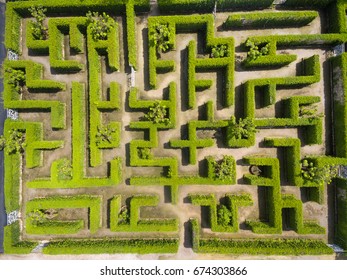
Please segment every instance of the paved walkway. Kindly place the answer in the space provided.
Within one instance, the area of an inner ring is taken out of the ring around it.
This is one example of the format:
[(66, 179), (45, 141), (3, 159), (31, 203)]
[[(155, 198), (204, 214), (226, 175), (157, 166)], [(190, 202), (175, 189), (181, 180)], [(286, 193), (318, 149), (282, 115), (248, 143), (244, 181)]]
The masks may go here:
[[(3, 228), (6, 223), (6, 216), (4, 202), (4, 181), (3, 176), (4, 172), (3, 159), (3, 152), (0, 152), (0, 253), (4, 252), (3, 251)], [(5, 27), (5, 7), (4, 0), (0, 0), (0, 67), (1, 69), (2, 63), (6, 56), (6, 51), (4, 45), (3, 46)], [(1, 98), (0, 100), (0, 135), (4, 134), (3, 133), (3, 123), (6, 117), (6, 113), (3, 107), (3, 103)], [(3, 83), (0, 77), (0, 93), (3, 92)]]

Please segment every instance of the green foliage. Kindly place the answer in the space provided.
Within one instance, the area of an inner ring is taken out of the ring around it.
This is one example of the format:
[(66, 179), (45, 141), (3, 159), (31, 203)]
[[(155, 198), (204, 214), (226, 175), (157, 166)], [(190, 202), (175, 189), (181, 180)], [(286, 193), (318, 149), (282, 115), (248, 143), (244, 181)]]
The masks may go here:
[(154, 27), (153, 31), (150, 35), (150, 38), (151, 42), (156, 48), (158, 54), (164, 52), (170, 51), (172, 47), (171, 42), (172, 38), (172, 35), (169, 28), (167, 24), (163, 24), (157, 23)]
[(117, 137), (117, 129), (110, 125), (105, 125), (107, 126), (99, 126), (97, 129), (96, 138), (96, 142), (97, 146), (99, 146), (103, 143), (113, 143), (111, 142), (115, 141), (115, 137)]
[(69, 159), (65, 158), (60, 160), (57, 166), (58, 174), (58, 180), (68, 180), (72, 179), (72, 176), (73, 172), (71, 163)]
[(7, 254), (29, 254), (38, 244), (37, 242), (23, 241), (21, 238), (20, 228), (19, 221), (15, 221), (17, 222), (11, 224), (4, 227), (4, 252)]
[(45, 28), (44, 22), (46, 18), (45, 14), (47, 10), (48, 9), (44, 8), (40, 5), (41, 6), (31, 6), (29, 9), (30, 12), (32, 17), (34, 17), (35, 21), (31, 21), (32, 25), (31, 24), (32, 33), (35, 39), (39, 40), (43, 40), (48, 38), (48, 30), (46, 26)]
[(0, 151), (4, 150), (4, 149), (6, 145), (6, 140), (4, 136), (2, 135), (0, 135)]
[(234, 171), (235, 161), (233, 157), (232, 156), (228, 156), (224, 155), (222, 160), (218, 162), (214, 162), (214, 175), (216, 179), (221, 180), (233, 180), (234, 178)]
[(222, 44), (220, 45), (216, 45), (212, 46), (211, 53), (211, 57), (214, 58), (219, 58), (226, 57), (230, 55), (230, 53), (229, 49), (227, 45)]
[(8, 68), (5, 70), (8, 74), (9, 73), (8, 83), (13, 86), (14, 91), (18, 93), (21, 93), (22, 89), (25, 84), (26, 78), (25, 72), (19, 69), (17, 70), (12, 68)]
[(294, 12), (286, 11), (281, 12), (277, 11), (275, 12), (260, 12), (234, 13), (230, 15), (224, 24), (225, 27), (229, 29), (238, 28), (268, 28), (273, 27), (273, 28), (296, 27), (300, 27), (308, 24), (318, 17), (318, 12), (314, 11), (292, 11)]
[(38, 226), (38, 225), (43, 223), (47, 221), (47, 218), (43, 210), (41, 209), (33, 209), (35, 210), (27, 214), (27, 219), (29, 219), (32, 225), (33, 224), (34, 226)]
[(26, 147), (25, 134), (20, 130), (16, 129), (12, 129), (9, 131), (9, 135), (7, 139), (3, 136), (0, 137), (0, 150), (4, 149), (7, 155), (9, 155), (19, 153), (24, 153), (25, 147)]
[(163, 105), (159, 102), (155, 102), (153, 106), (150, 107), (148, 112), (145, 114), (144, 118), (145, 120), (153, 122), (155, 124), (163, 124), (168, 125), (170, 124), (170, 120), (168, 117), (168, 115), (167, 106)]
[(149, 159), (153, 158), (153, 155), (151, 153), (151, 149), (147, 147), (142, 147), (138, 149), (138, 157), (142, 159)]
[(306, 159), (305, 158), (302, 162), (301, 166), (302, 170), (301, 171), (302, 177), (306, 180), (312, 181), (317, 183), (321, 183), (323, 182), (329, 185), (334, 177), (335, 179), (338, 175), (339, 166), (335, 165), (325, 164), (325, 165), (321, 167), (317, 167), (313, 162)]
[(179, 239), (125, 239), (121, 238), (117, 239), (113, 238), (105, 238), (103, 239), (76, 239), (78, 240), (70, 239), (58, 240), (52, 241), (43, 249), (43, 253), (55, 255), (60, 254), (99, 254), (134, 253), (138, 254), (161, 253), (176, 253), (179, 245)]
[(217, 208), (217, 223), (224, 227), (227, 227), (231, 225), (232, 219), (232, 212), (224, 205), (219, 205)]
[(89, 11), (86, 15), (88, 19), (87, 24), (89, 24), (91, 29), (92, 35), (92, 37), (95, 41), (100, 40), (106, 40), (108, 36), (111, 31), (115, 26), (115, 22), (114, 21), (109, 15), (104, 12), (101, 15), (97, 12), (93, 12)]
[(237, 122), (235, 117), (232, 117), (229, 123), (230, 135), (232, 137), (238, 139), (247, 139), (251, 137), (257, 130), (253, 119), (247, 117), (243, 119), (241, 117)]
[(256, 60), (261, 57), (269, 54), (270, 44), (271, 43), (257, 45), (252, 41), (249, 39), (247, 39), (246, 43), (245, 41), (245, 46), (249, 48), (249, 50), (247, 53), (247, 59), (250, 60)]
[(126, 206), (123, 206), (120, 211), (118, 215), (118, 217), (119, 223), (124, 224), (128, 224), (130, 221), (130, 212)]

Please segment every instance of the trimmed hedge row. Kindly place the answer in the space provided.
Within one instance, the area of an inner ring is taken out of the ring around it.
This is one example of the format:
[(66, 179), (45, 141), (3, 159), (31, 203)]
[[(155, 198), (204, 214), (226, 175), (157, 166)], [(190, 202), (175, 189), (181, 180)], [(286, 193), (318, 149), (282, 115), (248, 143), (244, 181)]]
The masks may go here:
[(188, 194), (188, 198), (189, 197), (193, 205), (208, 206), (210, 211), (209, 214), (209, 218), (210, 222), (211, 230), (215, 232), (238, 232), (239, 230), (238, 211), (238, 207), (247, 206), (251, 206), (253, 203), (249, 194), (243, 194), (239, 195), (227, 194), (225, 196), (227, 200), (227, 205), (226, 205), (228, 209), (231, 213), (231, 223), (226, 226), (222, 225), (218, 220), (217, 207), (217, 202), (216, 198), (214, 194), (205, 194), (207, 195), (199, 194)]
[[(128, 55), (129, 64), (137, 68), (137, 51), (135, 33), (135, 13), (146, 12), (150, 10), (150, 5), (149, 0), (122, 0), (118, 1), (108, 0), (87, 0), (82, 3), (77, 0), (64, 0), (50, 1), (40, 0), (35, 2), (36, 5), (41, 5), (46, 8), (48, 17), (53, 17), (59, 15), (59, 13), (64, 13), (68, 10), (78, 15), (83, 16), (90, 10), (94, 11), (115, 13), (122, 16), (126, 11), (127, 29)], [(20, 38), (21, 30), (21, 18), (26, 17), (30, 17), (29, 9), (32, 5), (31, 1), (26, 2), (21, 2), (7, 3), (6, 16), (6, 29), (5, 42), (6, 48), (13, 50), (17, 53), (21, 53)], [(52, 50), (57, 54), (60, 53), (60, 42), (61, 36), (56, 33), (54, 29), (49, 29), (50, 36), (48, 40), (32, 40), (31, 32), (27, 32), (27, 41), (32, 48), (37, 52), (46, 54)], [(74, 23), (75, 19), (85, 21), (85, 17), (81, 18), (68, 18), (72, 20), (70, 34), (70, 48), (81, 53), (83, 41), (83, 35), (80, 33), (81, 27), (76, 28)], [(53, 59), (57, 64), (53, 64), (53, 68), (56, 68), (60, 71), (67, 72), (75, 72), (83, 69), (83, 65), (75, 61), (69, 61), (61, 60), (56, 61)], [(59, 19), (64, 21), (67, 19)], [(51, 44), (52, 40), (55, 44)], [(86, 28), (83, 25), (82, 29)]]
[(20, 232), (20, 228), (19, 221), (17, 221), (12, 224), (4, 227), (4, 253), (9, 254), (29, 254), (38, 244), (38, 242), (22, 241), (21, 239)]
[(296, 138), (264, 138), (264, 145), (267, 147), (277, 147), (285, 148), (284, 159), (285, 168), (284, 168), (287, 180), (291, 184), (298, 186), (302, 186), (301, 167), (300, 165), (301, 155), (300, 151), (301, 147), (301, 143), (300, 139)]
[(85, 94), (84, 85), (77, 82), (73, 82), (72, 85), (72, 144), (74, 148), (72, 151), (72, 179), (59, 179), (59, 164), (60, 160), (53, 162), (51, 168), (51, 178), (39, 178), (26, 183), (29, 188), (72, 188), (95, 187), (95, 186), (102, 187), (109, 187), (117, 185), (120, 181), (122, 177), (121, 170), (121, 158), (115, 158), (109, 163), (110, 177), (85, 177), (85, 154), (86, 148), (85, 148), (86, 126), (85, 119), (86, 115), (85, 100)]
[[(204, 13), (210, 13), (213, 11), (216, 1), (214, 0), (173, 0), (169, 1), (165, 0), (158, 0), (158, 5), (161, 13), (189, 13), (193, 12)], [(274, 0), (217, 0), (217, 10), (222, 11), (228, 10), (243, 9), (262, 9), (267, 8), (271, 6)]]
[[(291, 217), (291, 224), (293, 225), (293, 229), (300, 234), (324, 234), (326, 230), (317, 224), (311, 221), (305, 222), (302, 215), (302, 202), (291, 195), (281, 195), (280, 174), (280, 167), (278, 158), (256, 157), (244, 157), (243, 159), (246, 164), (259, 166), (262, 171), (262, 175), (254, 175), (248, 174), (244, 175), (244, 179), (247, 184), (261, 186), (266, 188), (266, 192), (268, 205), (268, 222), (252, 221), (245, 221), (251, 227), (253, 232), (259, 234), (278, 234), (282, 233), (282, 208), (293, 208), (295, 213), (294, 217)], [(265, 139), (265, 144), (268, 145), (274, 146), (292, 145), (297, 146), (299, 143), (293, 139), (280, 138), (278, 139)], [(294, 169), (291, 173), (297, 172), (299, 171)], [(293, 160), (300, 155), (295, 155)]]
[(222, 11), (226, 10), (243, 9), (248, 10), (259, 9), (264, 9), (269, 7), (273, 4), (274, 0), (231, 0), (233, 1), (227, 0), (218, 0), (217, 5), (217, 9)]
[(200, 238), (200, 228), (197, 219), (191, 219), (190, 222), (192, 227), (193, 243), (193, 251), (197, 253), (208, 253), (231, 254), (264, 255), (312, 255), (333, 254), (333, 250), (325, 244), (323, 240), (307, 239), (265, 239), (267, 238), (259, 239), (231, 239), (209, 238)]
[(331, 33), (333, 34), (317, 34), (295, 35), (280, 35), (258, 36), (253, 36), (249, 37), (250, 40), (257, 44), (269, 43), (273, 46), (281, 47), (296, 46), (319, 45), (333, 45), (331, 46), (342, 44), (347, 41), (347, 35), (345, 34)]
[(325, 234), (325, 228), (319, 226), (316, 222), (312, 221), (303, 221), (302, 208), (302, 204), (301, 200), (296, 199), (291, 195), (282, 195), (282, 209), (285, 208), (293, 209), (294, 215), (290, 215), (289, 220), (289, 226), (295, 230), (298, 234)]
[[(96, 233), (101, 226), (101, 208), (102, 196), (80, 195), (74, 196), (54, 196), (34, 199), (27, 202), (26, 207), (26, 214), (30, 213), (37, 209), (55, 209), (84, 208), (88, 208), (89, 216), (89, 228), (91, 233)], [(57, 221), (53, 220), (49, 222), (37, 225), (36, 227), (31, 223), (30, 218), (26, 218), (26, 222), (27, 232), (30, 234), (69, 234), (76, 233), (81, 227), (81, 221), (75, 221), (71, 222), (65, 221)]]
[(285, 6), (296, 7), (319, 8), (323, 8), (334, 1), (336, 0), (288, 0), (282, 5)]
[(144, 254), (157, 253), (177, 253), (179, 245), (179, 238), (155, 239), (125, 239), (105, 238), (103, 239), (68, 239), (51, 241), (47, 246), (43, 248), (43, 253), (52, 255), (65, 254), (72, 254), (76, 255), (81, 254), (105, 254), (128, 253)]
[[(20, 110), (22, 109), (26, 110), (28, 109), (41, 110), (51, 110), (51, 122), (52, 128), (61, 129), (66, 128), (65, 104), (58, 101), (36, 100), (21, 100), (20, 94), (13, 89), (13, 85), (9, 83), (11, 74), (5, 71), (4, 78), (4, 93), (3, 91), (4, 107), (7, 108)], [(64, 83), (48, 80), (42, 80), (43, 74), (43, 65), (30, 61), (10, 61), (6, 60), (4, 63), (4, 68), (7, 69), (9, 68), (18, 70), (19, 69), (25, 72), (26, 79), (25, 80), (25, 84), (28, 89), (37, 92), (56, 92), (66, 90), (66, 87)]]
[[(106, 40), (93, 41), (90, 26), (87, 30), (88, 52), (88, 61), (89, 65), (88, 69), (89, 75), (89, 152), (89, 162), (91, 167), (99, 166), (102, 162), (102, 153), (100, 149), (105, 147), (98, 146), (97, 136), (98, 130), (104, 125), (101, 120), (101, 111), (106, 110), (115, 110), (119, 108), (120, 88), (116, 83), (110, 84), (110, 100), (105, 101), (101, 100), (102, 93), (101, 70), (101, 66), (100, 55), (107, 55), (108, 59), (108, 65), (113, 72), (120, 68), (119, 47), (119, 37), (118, 26), (116, 23), (114, 27)], [(114, 137), (116, 140), (108, 145), (107, 148), (113, 148), (119, 146), (120, 132), (120, 122), (109, 123), (110, 125), (115, 128)]]
[(157, 206), (159, 202), (159, 196), (141, 195), (137, 195), (130, 198), (130, 202), (129, 217), (129, 223), (125, 223), (119, 220), (119, 214), (121, 211), (121, 196), (116, 196), (111, 200), (110, 209), (110, 227), (111, 231), (119, 232), (120, 231), (143, 232), (159, 232), (178, 231), (178, 219), (140, 219), (140, 207), (147, 206)]
[(54, 220), (41, 222), (36, 225), (29, 222), (27, 217), (26, 230), (27, 234), (42, 235), (57, 235), (72, 234), (76, 234), (81, 231), (84, 227), (84, 222), (83, 220), (73, 221), (58, 221)]
[(213, 9), (215, 4), (215, 0), (173, 0), (169, 1), (165, 0), (158, 0), (158, 6), (161, 13), (186, 13), (197, 12), (202, 13), (206, 12), (210, 13)]
[(336, 1), (336, 3), (331, 3), (327, 8), (327, 13), (329, 20), (329, 32), (334, 33), (347, 33), (347, 29), (346, 8), (346, 3), (343, 1)]
[(47, 141), (43, 140), (43, 124), (34, 122), (14, 121), (6, 120), (5, 123), (5, 138), (9, 139), (12, 128), (18, 130), (25, 132), (25, 141), (26, 145), (25, 149), (26, 159), (26, 168), (32, 168), (44, 165), (43, 164), (43, 159), (42, 150), (52, 150), (60, 148), (64, 146), (64, 141)]
[(304, 26), (308, 24), (318, 17), (318, 12), (314, 11), (297, 11), (293, 12), (287, 11), (282, 12), (266, 12), (258, 13), (260, 12), (246, 13), (235, 13), (229, 16), (224, 24), (225, 28), (231, 29), (236, 28), (269, 28), (274, 27), (278, 28), (285, 27), (299, 27)]
[(246, 68), (261, 68), (278, 67), (282, 67), (287, 65), (291, 63), (297, 59), (297, 55), (266, 55), (264, 56), (258, 57), (258, 58), (254, 60), (248, 59), (244, 59), (246, 60), (242, 61), (242, 66)]
[(188, 50), (188, 107), (193, 109), (196, 105), (196, 91), (210, 87), (212, 81), (202, 81), (196, 80), (196, 72), (215, 71), (221, 69), (225, 69), (224, 92), (225, 100), (222, 101), (227, 108), (232, 105), (234, 101), (234, 41), (232, 37), (228, 38), (215, 38), (214, 29), (214, 20), (213, 15), (195, 15), (193, 16), (166, 16), (152, 17), (148, 19), (149, 58), (149, 83), (151, 88), (157, 88), (157, 73), (171, 71), (175, 70), (175, 62), (171, 60), (158, 60), (156, 47), (152, 40), (152, 34), (155, 30), (156, 24), (163, 24), (167, 25), (171, 33), (170, 41), (174, 50), (176, 46), (176, 33), (181, 32), (202, 32), (206, 37), (206, 52), (212, 51), (213, 46), (220, 45), (226, 45), (229, 51), (228, 56), (221, 58), (208, 58), (202, 59), (196, 58), (196, 42), (193, 41), (189, 43)]

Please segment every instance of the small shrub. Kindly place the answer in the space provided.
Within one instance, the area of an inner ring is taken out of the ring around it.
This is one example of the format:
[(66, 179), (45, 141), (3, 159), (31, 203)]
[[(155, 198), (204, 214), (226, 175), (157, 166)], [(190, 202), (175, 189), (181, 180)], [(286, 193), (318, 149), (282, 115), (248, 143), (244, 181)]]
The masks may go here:
[(42, 40), (47, 39), (48, 35), (48, 30), (46, 26), (45, 28), (44, 22), (46, 18), (45, 11), (46, 13), (47, 9), (40, 6), (34, 7), (36, 6), (31, 6), (29, 9), (30, 12), (32, 17), (36, 20), (32, 21), (31, 20), (32, 25), (31, 27), (34, 38), (38, 40)]
[(0, 137), (0, 150), (2, 149), (1, 148), (5, 150), (6, 154), (11, 155), (9, 154), (23, 153), (25, 149), (26, 144), (25, 141), (25, 134), (21, 131), (16, 129), (12, 129), (9, 134), (8, 140), (3, 136)]
[(149, 108), (149, 111), (145, 114), (144, 119), (148, 121), (150, 121), (156, 124), (160, 124), (163, 123), (167, 125), (170, 124), (170, 120), (167, 116), (168, 112), (167, 111), (167, 106), (163, 105), (159, 102), (156, 102), (153, 106)]
[(214, 173), (215, 179), (222, 180), (232, 180), (234, 177), (234, 160), (232, 156), (224, 156), (222, 160), (218, 162), (214, 162)]
[(89, 11), (86, 15), (88, 20), (86, 24), (90, 24), (92, 36), (95, 41), (99, 40), (103, 40), (107, 39), (108, 35), (113, 28), (115, 27), (115, 23), (113, 19), (108, 15), (104, 12), (101, 15), (97, 12), (93, 12)]
[(223, 44), (221, 45), (216, 45), (212, 47), (211, 52), (211, 57), (214, 58), (220, 58), (229, 56), (230, 52), (228, 46)]
[(231, 225), (232, 219), (232, 212), (224, 205), (219, 205), (217, 211), (217, 218), (218, 224), (224, 227), (227, 227)]
[(103, 143), (112, 143), (115, 139), (115, 135), (116, 129), (113, 127), (109, 125), (105, 126), (101, 126), (97, 128), (96, 139), (96, 143), (98, 146), (102, 144)]
[(143, 147), (145, 148), (139, 148), (138, 150), (138, 154), (139, 158), (144, 159), (148, 159), (152, 158), (151, 149), (147, 147)]
[(38, 226), (43, 223), (47, 221), (47, 219), (46, 215), (43, 210), (39, 209), (35, 209), (35, 210), (27, 214), (27, 217), (30, 221), (32, 225), (37, 226)]
[(301, 164), (301, 171), (302, 177), (306, 180), (312, 181), (317, 183), (321, 183), (323, 182), (327, 184), (331, 183), (332, 179), (337, 177), (339, 168), (337, 165), (331, 165), (327, 164), (322, 167), (318, 167), (314, 165), (314, 163), (308, 160), (304, 159)]
[(243, 120), (241, 117), (237, 123), (235, 117), (232, 117), (229, 126), (230, 124), (231, 137), (238, 139), (246, 139), (250, 138), (251, 135), (257, 131), (254, 122), (255, 121), (251, 118), (244, 118)]
[[(269, 55), (270, 43), (265, 44), (267, 45), (260, 46), (262, 45), (257, 45), (252, 41), (249, 39), (248, 39), (245, 44), (249, 49), (249, 50), (247, 53), (247, 59), (250, 60), (255, 60), (264, 55)], [(260, 47), (260, 51), (259, 49)]]
[(126, 206), (123, 206), (120, 211), (118, 215), (119, 222), (123, 224), (128, 224), (130, 221), (130, 212)]
[(67, 159), (65, 158), (60, 161), (58, 165), (58, 180), (68, 180), (72, 179), (72, 167), (71, 162)]
[(17, 70), (12, 68), (7, 68), (6, 71), (9, 75), (8, 83), (12, 85), (15, 92), (21, 93), (22, 91), (23, 86), (24, 86), (26, 81), (26, 77), (25, 72), (21, 70)]
[(157, 52), (158, 53), (165, 52), (169, 51), (172, 47), (170, 43), (172, 35), (167, 24), (161, 24), (157, 23), (154, 27), (154, 31), (151, 33), (150, 38), (151, 42), (155, 45)]

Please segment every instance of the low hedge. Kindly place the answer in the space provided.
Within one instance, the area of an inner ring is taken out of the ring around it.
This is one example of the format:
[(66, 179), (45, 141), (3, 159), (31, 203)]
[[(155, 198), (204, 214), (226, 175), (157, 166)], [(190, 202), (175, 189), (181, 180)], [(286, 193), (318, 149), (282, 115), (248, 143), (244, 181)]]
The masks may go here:
[(271, 147), (284, 148), (284, 164), (285, 168), (283, 168), (287, 179), (290, 184), (298, 186), (302, 185), (300, 159), (301, 161), (301, 143), (300, 139), (296, 138), (264, 138), (264, 146)]
[(254, 60), (248, 59), (243, 60), (242, 62), (242, 66), (246, 68), (267, 68), (272, 67), (270, 68), (277, 67), (282, 67), (287, 65), (293, 62), (297, 59), (297, 55), (266, 55), (258, 58)]
[(213, 9), (215, 4), (215, 0), (173, 0), (169, 1), (165, 0), (158, 0), (158, 6), (161, 13), (186, 13), (197, 12), (202, 13), (206, 12), (210, 13)]
[(89, 65), (88, 69), (89, 75), (89, 151), (90, 149), (89, 158), (89, 162), (92, 167), (99, 166), (102, 162), (102, 155), (101, 148), (113, 148), (119, 145), (120, 133), (120, 123), (109, 124), (117, 130), (114, 132), (116, 141), (110, 145), (104, 146), (99, 146), (97, 143), (97, 136), (98, 130), (104, 125), (101, 120), (101, 111), (106, 110), (115, 110), (119, 108), (120, 89), (114, 82), (110, 84), (110, 100), (105, 101), (101, 100), (102, 93), (101, 70), (101, 66), (100, 55), (107, 55), (109, 67), (113, 71), (118, 70), (120, 65), (119, 52), (119, 43), (118, 41), (119, 37), (118, 27), (117, 23), (108, 36), (107, 40), (93, 41), (90, 26), (87, 30), (88, 46), (88, 61)]
[[(52, 128), (62, 129), (66, 127), (65, 112), (65, 104), (58, 101), (36, 100), (20, 100), (20, 94), (14, 91), (12, 86), (9, 82), (10, 78), (10, 73), (5, 72), (4, 79), (4, 91), (3, 95), (4, 103), (4, 107), (7, 108), (21, 110), (33, 109), (42, 111), (43, 110), (51, 110), (51, 122)], [(43, 74), (43, 65), (30, 61), (25, 61), (21, 60), (17, 61), (10, 61), (6, 60), (4, 64), (5, 69), (10, 68), (15, 69), (19, 69), (25, 72), (26, 79), (25, 83), (28, 89), (35, 92), (56, 92), (66, 90), (66, 84), (50, 80), (42, 80)]]
[(226, 194), (225, 196), (227, 200), (227, 204), (226, 206), (230, 212), (231, 219), (231, 223), (227, 226), (220, 224), (220, 221), (218, 221), (218, 213), (217, 202), (216, 198), (214, 194), (188, 194), (188, 198), (189, 197), (193, 205), (208, 206), (209, 208), (209, 217), (211, 229), (214, 232), (238, 232), (239, 230), (238, 211), (238, 207), (244, 206), (248, 206), (252, 205), (252, 201), (250, 195), (246, 194), (238, 195)]
[(249, 10), (259, 9), (263, 9), (268, 8), (273, 4), (274, 0), (231, 0), (233, 1), (227, 0), (218, 0), (217, 5), (217, 9), (221, 11), (227, 10), (231, 10), (232, 11), (236, 9)]
[(84, 85), (74, 81), (72, 84), (72, 142), (74, 148), (72, 152), (72, 178), (69, 180), (59, 180), (58, 167), (59, 160), (52, 163), (51, 170), (51, 178), (40, 178), (27, 182), (27, 186), (30, 188), (76, 188), (93, 187), (97, 186), (102, 187), (109, 187), (117, 185), (120, 181), (122, 177), (121, 170), (122, 162), (121, 158), (117, 157), (110, 161), (109, 166), (109, 177), (85, 177), (85, 153), (86, 149), (85, 144), (86, 131), (85, 124), (86, 111), (85, 104), (85, 92)]
[(277, 28), (286, 27), (299, 27), (304, 26), (308, 24), (318, 17), (318, 12), (314, 11), (297, 11), (293, 12), (287, 11), (282, 12), (266, 12), (258, 13), (260, 12), (244, 13), (235, 13), (229, 16), (224, 24), (225, 28), (229, 29), (238, 28), (269, 28), (273, 27)]
[(174, 219), (140, 219), (140, 207), (147, 206), (157, 206), (159, 201), (159, 196), (139, 195), (135, 196), (131, 197), (130, 201), (129, 218), (129, 223), (119, 222), (119, 218), (118, 216), (121, 210), (121, 196), (116, 196), (111, 200), (110, 209), (111, 209), (110, 216), (110, 229), (117, 232), (121, 231), (142, 232), (159, 232), (178, 231), (178, 220)]
[(26, 228), (26, 233), (28, 234), (41, 235), (57, 235), (72, 234), (76, 234), (81, 231), (84, 227), (84, 222), (83, 220), (75, 221), (54, 221), (56, 220), (42, 222), (36, 225), (32, 224), (27, 217)]
[(27, 254), (31, 253), (34, 248), (38, 245), (38, 242), (34, 242), (26, 241), (21, 240), (20, 232), (20, 228), (19, 221), (17, 221), (12, 224), (4, 227), (4, 253), (7, 254)]
[(136, 28), (136, 16), (134, 6), (134, 4), (130, 1), (126, 6), (126, 26), (127, 38), (128, 58), (128, 62), (130, 66), (134, 67), (135, 70), (139, 69), (138, 68), (137, 53), (137, 49)]
[(263, 172), (260, 176), (248, 174), (244, 175), (244, 179), (247, 184), (259, 186), (263, 186), (267, 188), (267, 196), (266, 200), (268, 203), (268, 222), (264, 223), (263, 222), (247, 221), (247, 223), (252, 229), (252, 231), (258, 234), (280, 234), (282, 230), (281, 197), (280, 178), (280, 167), (278, 158), (256, 157), (244, 157), (243, 160), (246, 164), (260, 166)]
[(320, 226), (316, 223), (312, 221), (303, 221), (302, 208), (302, 201), (295, 198), (291, 195), (282, 195), (282, 209), (285, 208), (293, 209), (295, 215), (291, 215), (289, 218), (290, 227), (291, 227), (299, 234), (325, 234), (325, 228), (324, 228)]
[(335, 156), (346, 158), (347, 156), (347, 115), (346, 98), (345, 98), (347, 91), (347, 69), (345, 65), (347, 65), (347, 55), (343, 54), (342, 55), (335, 57), (330, 60), (332, 68), (332, 73), (333, 109), (333, 127), (334, 139), (338, 139), (338, 146), (335, 142)]
[[(27, 214), (34, 211), (36, 209), (51, 209), (88, 208), (89, 222), (89, 228), (91, 233), (96, 233), (101, 226), (101, 209), (102, 197), (98, 196), (86, 195), (76, 195), (74, 196), (52, 196), (43, 198), (39, 198), (28, 201), (26, 205), (26, 212)], [(82, 226), (78, 220), (73, 223), (65, 221), (51, 221), (51, 223), (44, 224), (41, 226), (37, 226), (39, 233), (50, 234), (55, 233), (51, 230), (56, 229), (56, 234), (61, 234), (72, 233)], [(27, 227), (29, 224), (29, 233), (35, 233), (35, 230), (32, 225), (30, 225), (31, 220), (27, 218), (26, 221)]]
[(232, 239), (210, 238), (200, 238), (200, 228), (196, 219), (191, 219), (190, 222), (192, 227), (193, 245), (193, 251), (197, 253), (211, 253), (228, 254), (267, 255), (315, 255), (332, 254), (335, 252), (323, 242), (325, 241), (317, 239), (299, 239), (295, 238), (281, 239), (277, 238), (273, 239), (266, 238), (242, 239)]
[(179, 238), (165, 239), (124, 239), (106, 238), (104, 239), (75, 239), (55, 240), (50, 242), (47, 246), (43, 248), (43, 253), (52, 255), (65, 254), (72, 254), (76, 255), (81, 254), (105, 254), (128, 253), (144, 254), (157, 253), (177, 253), (179, 245)]
[(282, 5), (284, 6), (295, 7), (316, 8), (323, 8), (334, 1), (335, 0), (288, 0)]
[(191, 16), (162, 16), (149, 18), (148, 23), (149, 55), (149, 84), (152, 89), (157, 89), (157, 74), (161, 72), (173, 71), (175, 68), (175, 62), (171, 60), (159, 60), (157, 56), (157, 52), (155, 44), (153, 44), (151, 35), (154, 31), (156, 24), (163, 24), (167, 25), (171, 33), (170, 43), (175, 51), (176, 43), (176, 33), (183, 32), (196, 32), (206, 34), (206, 52), (210, 51), (215, 45), (226, 45), (229, 50), (228, 56), (221, 58), (214, 58), (200, 59), (196, 57), (196, 42), (192, 41), (189, 43), (188, 50), (188, 107), (193, 109), (196, 105), (196, 89), (201, 90), (200, 82), (196, 80), (196, 72), (217, 71), (215, 70), (225, 69), (223, 103), (225, 107), (231, 106), (234, 102), (234, 41), (232, 37), (226, 38), (216, 38), (214, 30), (214, 20), (213, 15), (195, 15)]
[(335, 2), (337, 3), (333, 2), (328, 6), (327, 7), (327, 15), (329, 19), (329, 32), (334, 33), (347, 33), (347, 24), (346, 15), (346, 5), (344, 1), (337, 1)]

